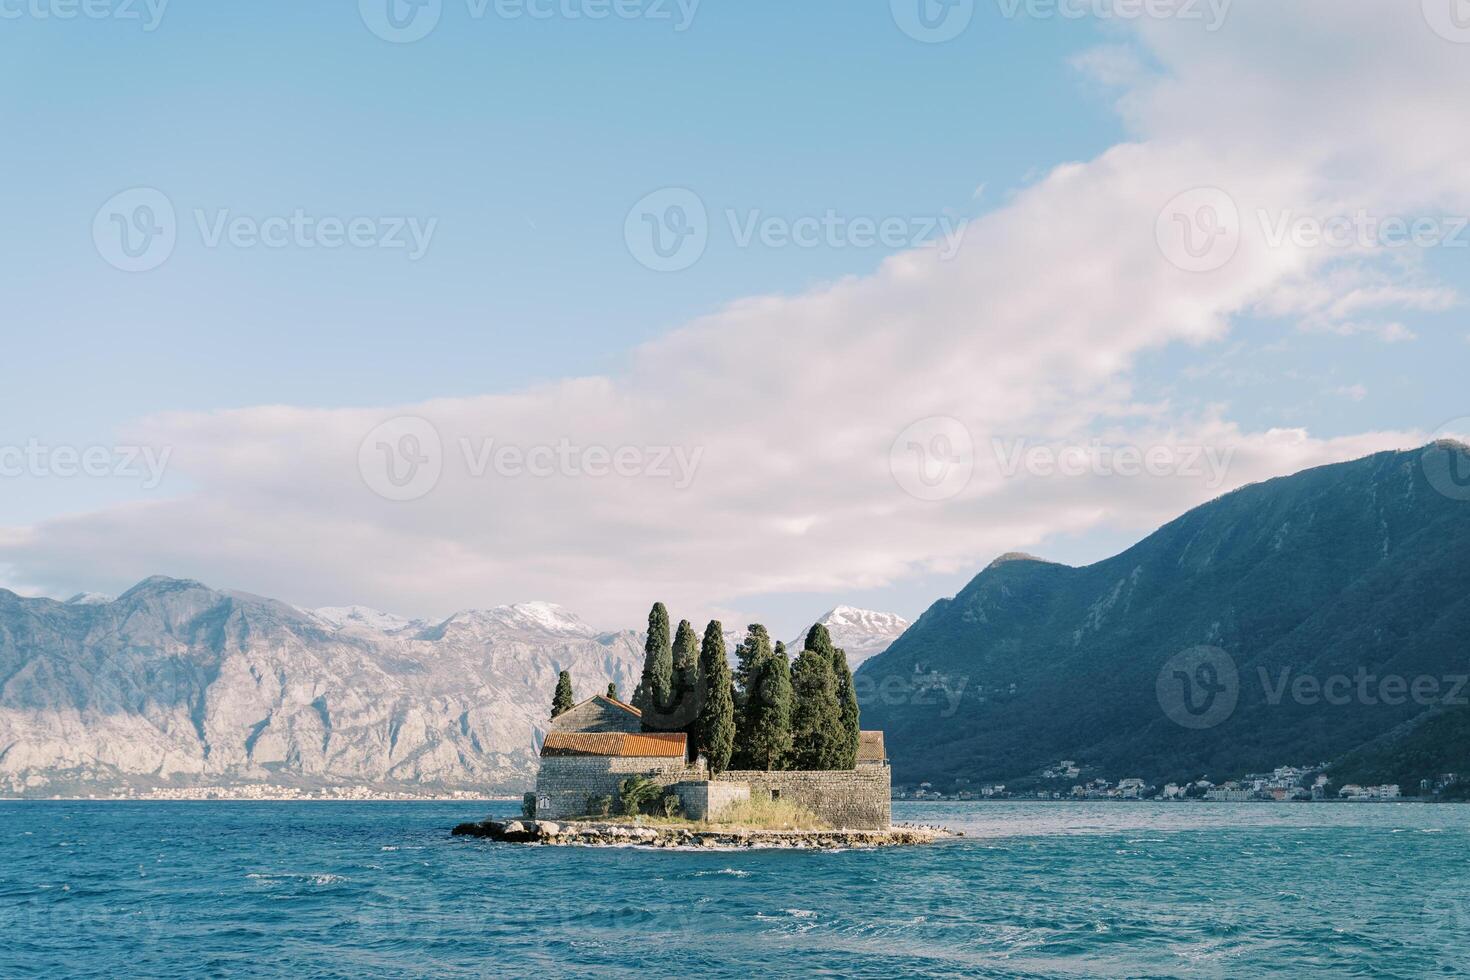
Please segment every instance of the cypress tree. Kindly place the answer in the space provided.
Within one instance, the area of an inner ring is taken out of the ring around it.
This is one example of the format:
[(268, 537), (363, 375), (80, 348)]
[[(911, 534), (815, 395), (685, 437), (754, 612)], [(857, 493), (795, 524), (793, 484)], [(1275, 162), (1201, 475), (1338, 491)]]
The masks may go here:
[(819, 623), (809, 629), (805, 642), (806, 650), (819, 652), (828, 659), (832, 666), (840, 712), (840, 735), (838, 739), (840, 750), (833, 755), (835, 762), (832, 768), (845, 769), (855, 768), (860, 736), (860, 714), (851, 671), (847, 663), (845, 652), (834, 645), (827, 627)]
[(769, 637), (763, 627), (752, 626), (748, 643), (754, 640), (753, 653), (748, 668), (748, 679), (741, 725), (737, 732), (738, 751), (747, 764), (756, 769), (773, 770), (784, 768), (789, 758), (792, 740), (791, 735), (792, 694), (790, 668), (784, 645), (778, 643), (774, 651), (769, 652)]
[(793, 735), (793, 761), (796, 768), (804, 770), (830, 770), (842, 768), (848, 739), (838, 694), (838, 680), (829, 655), (817, 650), (807, 649), (799, 655), (791, 671), (793, 702), (791, 726)]
[(835, 648), (826, 625), (819, 623), (811, 627), (805, 639), (804, 650), (814, 651), (824, 656), (835, 665)]
[(734, 680), (742, 696), (750, 686), (750, 679), (754, 662), (772, 654), (770, 637), (764, 626), (757, 624), (748, 625), (746, 638), (737, 649), (737, 663), (734, 673)]
[(704, 753), (712, 775), (727, 770), (732, 757), (736, 728), (732, 678), (727, 658), (722, 625), (719, 621), (711, 621), (705, 631), (699, 659), (699, 679), (702, 690), (701, 704), (695, 727), (696, 753)]
[(613, 700), (618, 700), (618, 690), (615, 682), (609, 682), (606, 693), (606, 697)]
[(643, 727), (645, 731), (657, 731), (655, 715), (671, 702), (673, 690), (673, 663), (668, 614), (662, 602), (654, 604), (649, 615), (644, 664), (640, 681), (635, 694), (634, 704), (645, 716)]
[(860, 739), (860, 708), (851, 671), (844, 650), (834, 649), (835, 676), (844, 738), (837, 768), (844, 769), (855, 769)]
[(749, 715), (751, 703), (752, 676), (761, 661), (773, 655), (768, 633), (762, 625), (754, 624), (748, 626), (745, 638), (737, 648), (736, 653), (737, 662), (733, 674), (735, 694), (736, 732), (732, 765), (738, 769), (756, 769), (756, 761), (752, 756), (750, 742), (751, 719)]
[(677, 629), (672, 653), (673, 689), (671, 702), (666, 708), (667, 722), (671, 727), (685, 731), (692, 736), (698, 712), (701, 693), (699, 689), (700, 641), (689, 620), (682, 620)]
[(551, 718), (556, 717), (574, 706), (573, 690), (569, 671), (561, 670), (559, 674), (551, 709)]

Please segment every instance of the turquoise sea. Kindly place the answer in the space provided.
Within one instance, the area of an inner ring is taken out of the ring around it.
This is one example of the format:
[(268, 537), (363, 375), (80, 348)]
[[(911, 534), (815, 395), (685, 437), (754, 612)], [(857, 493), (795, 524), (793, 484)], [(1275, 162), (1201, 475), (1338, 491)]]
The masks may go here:
[(512, 803), (182, 803), (0, 802), (0, 977), (237, 975), (270, 977), (457, 976), (796, 976), (889, 977), (965, 975), (1003, 977), (1328, 976), (1419, 977), (1470, 973), (1470, 805), (895, 804), (896, 820), (944, 824), (966, 831), (965, 839), (926, 848), (838, 852), (682, 852), (524, 847), (449, 837), (456, 822), (518, 812)]

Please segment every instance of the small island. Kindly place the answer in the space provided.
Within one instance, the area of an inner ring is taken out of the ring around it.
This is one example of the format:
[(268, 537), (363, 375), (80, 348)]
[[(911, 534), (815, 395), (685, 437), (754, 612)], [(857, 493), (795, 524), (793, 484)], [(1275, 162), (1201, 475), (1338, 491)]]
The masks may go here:
[(630, 703), (620, 700), (615, 687), (575, 704), (571, 676), (561, 671), (553, 701), (550, 724), (542, 740), (536, 790), (525, 795), (522, 820), (469, 822), (454, 828), (453, 834), (514, 843), (591, 846), (852, 848), (928, 843), (953, 835), (939, 827), (894, 827), (891, 817), (891, 777), (882, 732), (861, 731), (859, 709), (844, 651), (834, 647), (825, 626), (813, 626), (793, 664), (782, 642), (772, 645), (766, 628), (753, 624), (737, 650), (733, 671), (727, 656), (722, 624), (710, 622), (701, 642), (686, 619), (671, 642), (667, 610), (658, 602), (650, 614), (643, 675)]

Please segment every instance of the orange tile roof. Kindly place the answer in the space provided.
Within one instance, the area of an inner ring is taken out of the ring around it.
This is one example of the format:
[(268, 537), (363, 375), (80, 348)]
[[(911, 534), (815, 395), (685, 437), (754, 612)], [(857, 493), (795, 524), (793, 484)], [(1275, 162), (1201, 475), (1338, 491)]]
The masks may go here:
[(886, 755), (884, 743), (884, 733), (880, 731), (861, 731), (857, 758), (858, 762), (886, 762)]
[(593, 756), (655, 758), (683, 758), (686, 753), (686, 735), (682, 733), (647, 733), (643, 734), (611, 733), (550, 732), (546, 735), (541, 752), (541, 756)]

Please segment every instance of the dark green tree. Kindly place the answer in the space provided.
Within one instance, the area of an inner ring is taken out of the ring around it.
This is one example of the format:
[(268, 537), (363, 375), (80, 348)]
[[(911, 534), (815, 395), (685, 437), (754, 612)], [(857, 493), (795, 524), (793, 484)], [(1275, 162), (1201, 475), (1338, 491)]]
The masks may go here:
[(658, 731), (656, 715), (672, 701), (673, 687), (673, 662), (668, 613), (661, 601), (652, 607), (649, 617), (643, 669), (633, 705), (645, 715), (644, 729)]
[(818, 623), (811, 627), (805, 638), (804, 649), (808, 651), (814, 651), (826, 657), (835, 664), (834, 655), (836, 651), (828, 630), (825, 625)]
[(615, 681), (608, 684), (606, 693), (606, 697), (613, 700), (618, 700), (618, 690)]
[(701, 704), (696, 723), (694, 741), (696, 752), (704, 754), (712, 774), (726, 771), (732, 758), (736, 728), (733, 684), (727, 657), (722, 624), (718, 621), (711, 621), (706, 628), (700, 652), (699, 679), (702, 690)]
[(843, 732), (842, 752), (835, 768), (850, 770), (856, 767), (860, 738), (860, 709), (851, 672), (844, 649), (837, 648), (833, 653), (834, 670)]
[(764, 626), (752, 623), (747, 629), (746, 638), (737, 649), (737, 663), (734, 673), (734, 679), (742, 698), (749, 687), (753, 663), (772, 654), (770, 637)]
[(750, 719), (747, 714), (751, 699), (752, 675), (757, 671), (759, 662), (773, 655), (769, 634), (761, 624), (752, 624), (747, 627), (746, 636), (736, 648), (736, 665), (732, 673), (736, 727), (731, 766), (736, 769), (753, 769), (756, 763), (749, 750)]
[(700, 641), (689, 620), (682, 620), (677, 629), (673, 645), (672, 661), (673, 673), (673, 696), (667, 712), (674, 723), (684, 719), (681, 728), (692, 734), (700, 700), (699, 675)]
[(836, 755), (834, 768), (841, 769), (855, 768), (860, 736), (860, 714), (851, 671), (847, 663), (845, 652), (834, 645), (827, 627), (819, 622), (809, 630), (805, 640), (805, 650), (818, 652), (831, 661), (840, 711), (842, 728), (841, 751)]
[(783, 644), (778, 643), (774, 651), (770, 651), (768, 635), (763, 627), (753, 625), (747, 643), (754, 641), (754, 649), (748, 662), (746, 687), (740, 725), (737, 729), (737, 755), (751, 768), (769, 771), (784, 768), (789, 760), (792, 742), (791, 729), (792, 693), (789, 661)]
[(568, 671), (562, 670), (559, 674), (552, 704), (551, 713), (553, 719), (575, 705), (571, 679)]
[(791, 669), (793, 700), (791, 719), (794, 767), (803, 770), (830, 770), (843, 768), (848, 740), (838, 694), (838, 682), (830, 655), (818, 650), (807, 649), (800, 654)]

